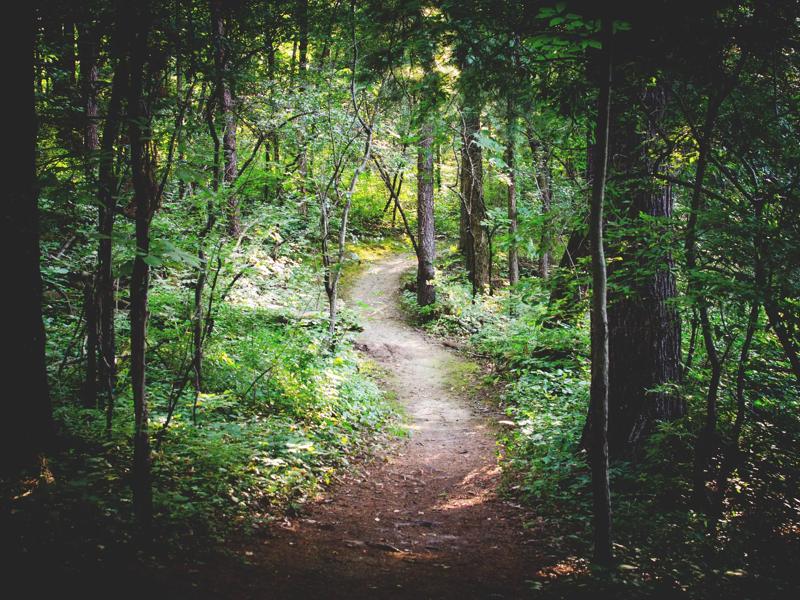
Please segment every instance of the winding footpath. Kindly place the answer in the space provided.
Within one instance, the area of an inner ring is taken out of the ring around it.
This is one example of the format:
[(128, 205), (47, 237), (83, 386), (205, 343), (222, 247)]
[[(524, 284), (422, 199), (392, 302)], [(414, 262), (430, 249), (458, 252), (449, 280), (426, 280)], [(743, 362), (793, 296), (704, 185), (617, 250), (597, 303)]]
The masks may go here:
[(246, 573), (221, 581), (208, 572), (200, 579), (213, 578), (216, 597), (247, 598), (359, 599), (364, 598), (407, 598), (420, 599), (523, 598), (532, 596), (530, 581), (543, 561), (536, 529), (524, 529), (523, 522), (531, 518), (522, 509), (497, 497), (496, 490), (500, 476), (491, 410), (455, 391), (458, 376), (466, 371), (466, 361), (405, 322), (397, 306), (401, 274), (414, 264), (409, 257), (395, 255), (370, 264), (350, 291), (348, 302), (358, 307), (364, 327), (358, 346), (387, 372), (386, 387), (394, 393), (408, 415), (409, 436), (329, 489), (325, 497), (306, 508), (301, 516), (274, 528), (260, 546), (242, 549), (249, 563)]

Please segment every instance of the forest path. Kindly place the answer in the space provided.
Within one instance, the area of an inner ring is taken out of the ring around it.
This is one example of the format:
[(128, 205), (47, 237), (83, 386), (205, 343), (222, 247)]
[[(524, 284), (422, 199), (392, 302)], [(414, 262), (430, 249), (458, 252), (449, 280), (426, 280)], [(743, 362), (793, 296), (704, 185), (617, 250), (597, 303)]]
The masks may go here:
[(260, 580), (252, 573), (226, 584), (223, 596), (263, 598), (460, 598), (521, 598), (531, 596), (529, 581), (542, 563), (536, 530), (524, 529), (525, 511), (497, 497), (500, 472), (490, 410), (454, 390), (469, 366), (465, 360), (405, 322), (397, 306), (401, 274), (414, 264), (407, 255), (395, 255), (371, 263), (349, 290), (349, 302), (357, 305), (364, 328), (358, 340), (360, 348), (387, 371), (385, 383), (408, 414), (409, 436), (391, 446), (389, 450), (330, 488), (323, 499), (305, 508), (303, 516), (285, 521), (262, 545), (245, 549), (250, 569), (263, 574)]

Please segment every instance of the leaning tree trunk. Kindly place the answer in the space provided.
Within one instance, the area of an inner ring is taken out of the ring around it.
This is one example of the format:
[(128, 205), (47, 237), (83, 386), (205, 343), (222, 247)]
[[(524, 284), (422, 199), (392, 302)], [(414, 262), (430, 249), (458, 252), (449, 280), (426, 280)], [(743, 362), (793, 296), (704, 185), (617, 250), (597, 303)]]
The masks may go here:
[[(38, 453), (47, 448), (53, 433), (53, 426), (45, 357), (45, 334), (42, 316), (42, 282), (40, 270), (40, 255), (35, 154), (37, 133), (34, 86), (34, 71), (30, 60), (11, 61), (6, 72), (6, 82), (14, 92), (8, 96), (10, 114), (21, 117), (20, 123), (28, 128), (27, 135), (19, 136), (15, 141), (14, 151), (9, 153), (5, 166), (13, 176), (7, 178), (0, 217), (2, 224), (3, 255), (7, 257), (5, 274), (14, 285), (14, 291), (5, 295), (7, 319), (5, 337), (6, 352), (2, 362), (8, 373), (21, 381), (5, 381), (11, 390), (24, 389), (24, 396), (7, 391), (4, 406), (5, 429), (0, 439), (0, 473), (11, 472), (34, 461)], [(23, 49), (26, 57), (33, 57), (35, 38), (33, 4), (24, 4), (26, 14), (20, 20), (26, 40)]]
[(418, 160), (417, 177), (418, 181), (417, 200), (418, 243), (417, 254), (418, 261), (417, 278), (417, 301), (420, 306), (426, 306), (435, 302), (435, 288), (432, 282), (435, 275), (435, 267), (434, 191), (433, 170), (434, 163), (432, 126), (429, 121), (422, 126), (418, 152)]
[[(613, 199), (617, 214), (626, 218), (622, 227), (633, 221), (639, 231), (622, 231), (620, 259), (610, 274), (615, 282), (628, 289), (612, 292), (608, 305), (610, 368), (609, 446), (611, 455), (617, 457), (628, 456), (635, 452), (657, 421), (674, 419), (683, 416), (686, 410), (685, 400), (677, 394), (654, 388), (678, 382), (680, 378), (680, 320), (674, 302), (677, 292), (670, 250), (642, 239), (641, 232), (645, 226), (639, 215), (654, 217), (653, 223), (664, 224), (647, 226), (667, 228), (672, 215), (673, 197), (670, 188), (634, 177), (621, 196)], [(644, 134), (631, 117), (622, 113), (627, 108), (620, 102), (615, 107), (617, 133), (612, 167), (617, 175), (643, 172), (649, 173), (656, 167), (651, 163), (648, 141), (656, 137), (656, 129), (664, 109), (665, 99), (663, 86), (656, 86), (646, 91), (647, 121)], [(637, 82), (629, 86), (631, 98), (642, 96)], [(651, 234), (650, 239), (662, 238)]]

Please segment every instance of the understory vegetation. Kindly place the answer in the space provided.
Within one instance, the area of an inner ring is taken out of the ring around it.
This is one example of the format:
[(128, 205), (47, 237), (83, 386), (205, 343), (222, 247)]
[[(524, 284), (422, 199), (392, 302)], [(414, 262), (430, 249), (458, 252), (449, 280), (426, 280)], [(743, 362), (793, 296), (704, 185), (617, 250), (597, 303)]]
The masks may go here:
[[(190, 285), (196, 265), (189, 252), (173, 245), (155, 259), (150, 296), (151, 317), (148, 342), (152, 359), (148, 373), (153, 460), (154, 518), (161, 542), (192, 547), (264, 526), (297, 510), (351, 463), (370, 454), (379, 435), (397, 430), (397, 411), (376, 383), (376, 368), (353, 351), (352, 338), (358, 327), (351, 312), (344, 312), (335, 351), (327, 353), (327, 322), (318, 282), (319, 264), (297, 258), (310, 250), (304, 232), (285, 223), (286, 207), (271, 206), (253, 226), (247, 245), (218, 244), (209, 262), (215, 265), (206, 298), (209, 316), (208, 340), (204, 349), (203, 389), (197, 394), (190, 380), (193, 292)], [(107, 411), (74, 403), (84, 385), (81, 336), (85, 315), (72, 309), (66, 265), (83, 261), (79, 247), (42, 269), (49, 289), (66, 291), (53, 296), (45, 315), (55, 417), (62, 446), (43, 466), (45, 476), (6, 486), (20, 517), (14, 525), (21, 547), (35, 555), (50, 546), (72, 549), (72, 560), (82, 561), (88, 551), (101, 559), (134, 538), (130, 492), (133, 408), (129, 387), (120, 387), (109, 427)], [(164, 235), (186, 215), (174, 214), (153, 224)], [(117, 335), (125, 336), (126, 320), (118, 319)], [(127, 377), (123, 343), (120, 381)], [(58, 213), (43, 212), (45, 219), (58, 219)], [(358, 260), (352, 260), (352, 276), (358, 273)], [(50, 251), (51, 242), (43, 240), (44, 252)]]
[[(444, 246), (437, 281), (437, 303), (421, 309), (415, 302), (412, 273), (406, 277), (402, 303), (412, 320), (435, 336), (457, 341), (482, 366), (479, 384), (502, 392), (498, 400), (508, 419), (499, 440), (504, 471), (504, 492), (509, 498), (535, 506), (537, 517), (530, 527), (545, 526), (550, 530), (546, 540), (563, 553), (563, 563), (538, 573), (533, 587), (547, 597), (572, 597), (605, 593), (647, 597), (689, 592), (692, 598), (725, 595), (750, 598), (789, 597), (798, 584), (794, 557), (797, 551), (798, 499), (793, 495), (800, 485), (800, 421), (797, 416), (800, 398), (789, 373), (768, 375), (767, 362), (781, 360), (767, 335), (754, 340), (748, 393), (756, 397), (751, 419), (741, 434), (741, 458), (718, 524), (692, 508), (693, 443), (705, 417), (695, 398), (704, 396), (705, 364), (695, 368), (676, 392), (690, 399), (692, 410), (681, 420), (661, 423), (634, 458), (613, 464), (610, 475), (614, 493), (615, 546), (621, 565), (616, 572), (598, 577), (584, 558), (590, 550), (586, 531), (591, 525), (591, 478), (584, 442), (589, 390), (589, 330), (587, 318), (559, 321), (560, 308), (550, 303), (550, 290), (538, 277), (524, 278), (518, 286), (472, 302), (470, 283), (458, 267), (459, 258), (454, 246)], [(720, 420), (728, 435), (736, 416), (734, 373), (728, 375), (722, 397)]]

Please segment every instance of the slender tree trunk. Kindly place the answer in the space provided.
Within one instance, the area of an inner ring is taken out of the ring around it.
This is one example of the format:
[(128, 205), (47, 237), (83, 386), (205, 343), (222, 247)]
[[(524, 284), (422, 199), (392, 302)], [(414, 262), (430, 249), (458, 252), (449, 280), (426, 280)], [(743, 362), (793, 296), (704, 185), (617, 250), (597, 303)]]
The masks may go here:
[(594, 562), (608, 566), (612, 561), (610, 484), (608, 470), (609, 461), (607, 433), (609, 401), (609, 362), (608, 323), (606, 311), (606, 268), (603, 237), (603, 215), (608, 149), (612, 66), (611, 47), (611, 20), (607, 16), (602, 22), (603, 51), (595, 140), (597, 151), (596, 171), (593, 179), (590, 212), (590, 242), (592, 262), (591, 354), (591, 377), (590, 406), (591, 428), (590, 454), (592, 477), (594, 526)]
[(150, 225), (155, 207), (158, 187), (155, 176), (155, 159), (151, 140), (150, 110), (144, 90), (144, 73), (147, 66), (149, 51), (148, 40), (151, 16), (149, 5), (131, 8), (131, 21), (135, 31), (131, 53), (131, 70), (128, 105), (130, 117), (129, 134), (131, 153), (131, 166), (136, 214), (135, 223), (136, 245), (137, 249), (131, 280), (130, 320), (131, 324), (131, 359), (130, 368), (135, 420), (134, 441), (134, 457), (132, 479), (134, 512), (138, 523), (146, 536), (149, 530), (152, 518), (151, 456), (149, 433), (148, 406), (146, 391), (146, 343), (148, 312), (149, 266), (146, 260), (149, 253), (150, 241)]
[[(299, 89), (302, 95), (306, 90), (306, 84), (308, 61), (308, 0), (298, 0), (297, 7), (298, 45), (299, 58), (298, 63), (298, 73)], [(308, 176), (308, 155), (306, 147), (305, 133), (303, 129), (299, 136), (298, 141), (300, 145), (298, 160), (298, 173), (300, 181), (300, 210), (303, 215), (307, 214), (306, 189), (306, 180)], [(305, 119), (301, 117), (301, 124), (305, 124)]]
[[(224, 3), (220, 0), (211, 0), (212, 30), (214, 45), (214, 55), (216, 75), (217, 99), (218, 108), (224, 120), (224, 127), (222, 143), (224, 159), (223, 179), (226, 186), (233, 186), (237, 176), (237, 144), (236, 137), (237, 133), (236, 120), (233, 111), (233, 95), (230, 77), (230, 55), (226, 37), (226, 26), (224, 14)], [(228, 189), (227, 212), (227, 231), (230, 236), (236, 238), (241, 232), (241, 224), (239, 200), (233, 189)]]
[[(87, 184), (91, 184), (95, 179), (95, 163), (100, 146), (97, 123), (99, 115), (97, 97), (98, 67), (97, 62), (98, 42), (97, 35), (85, 22), (80, 25), (78, 49), (80, 65), (80, 83), (84, 112), (84, 155)], [(99, 342), (97, 297), (96, 290), (96, 276), (90, 275), (87, 279), (84, 298), (84, 310), (86, 317), (87, 345), (87, 357), (85, 379), (82, 393), (85, 406), (96, 406), (98, 397), (97, 393)]]
[(433, 165), (434, 167), (432, 124), (428, 120), (421, 128), (418, 152), (417, 175), (418, 186), (417, 193), (418, 250), (417, 289), (417, 301), (420, 306), (426, 306), (435, 302), (435, 288), (432, 282), (435, 276), (435, 246)]
[[(39, 223), (37, 200), (36, 153), (37, 126), (35, 105), (33, 60), (35, 44), (35, 25), (33, 3), (21, 5), (23, 14), (19, 22), (24, 39), (19, 58), (9, 62), (5, 74), (6, 82), (14, 92), (8, 96), (10, 114), (20, 118), (20, 126), (28, 128), (27, 134), (15, 138), (14, 151), (8, 154), (5, 166), (13, 176), (7, 178), (0, 216), (3, 255), (10, 258), (6, 262), (6, 276), (14, 285), (14, 292), (5, 295), (7, 320), (4, 336), (6, 349), (2, 363), (9, 377), (4, 408), (5, 431), (0, 438), (0, 473), (12, 473), (20, 467), (32, 464), (40, 452), (48, 448), (54, 435), (45, 356), (45, 334), (42, 316), (42, 282), (40, 268)], [(21, 379), (22, 385), (14, 383), (14, 379)]]
[(114, 406), (114, 391), (116, 387), (115, 317), (116, 308), (112, 258), (113, 244), (112, 239), (117, 202), (117, 180), (114, 163), (114, 152), (121, 130), (123, 97), (127, 94), (128, 64), (128, 34), (121, 24), (112, 35), (112, 57), (115, 61), (109, 103), (104, 124), (98, 164), (98, 229), (99, 233), (97, 279), (96, 289), (100, 354), (98, 370), (101, 389), (105, 396), (107, 431), (111, 429)]
[(465, 143), (466, 137), (462, 135), (462, 142), (460, 152), (460, 161), (458, 173), (459, 183), (459, 194), (460, 198), (459, 207), (459, 238), (458, 249), (464, 259), (465, 268), (470, 277), (473, 270), (473, 262), (472, 243), (470, 233), (469, 204), (468, 204), (470, 181), (468, 166), (469, 162), (467, 144)]
[(95, 156), (100, 147), (98, 132), (98, 123), (99, 113), (97, 95), (99, 72), (97, 60), (98, 56), (98, 46), (99, 42), (97, 33), (87, 24), (82, 24), (80, 30), (79, 45), (80, 75), (81, 91), (83, 99), (84, 118), (83, 127), (84, 146), (87, 169), (87, 175), (91, 176), (94, 172), (94, 164)]
[(308, 0), (297, 0), (297, 7), (298, 43), (298, 65), (302, 82), (308, 65), (308, 36), (309, 32), (308, 9)]
[(85, 376), (81, 392), (81, 396), (84, 407), (93, 408), (97, 406), (98, 396), (97, 390), (98, 376), (98, 333), (97, 310), (95, 287), (95, 277), (91, 274), (86, 274), (84, 285), (84, 311), (86, 327), (86, 367)]
[(508, 122), (507, 133), (506, 162), (509, 171), (508, 175), (509, 179), (508, 183), (507, 194), (509, 229), (508, 269), (509, 285), (514, 286), (519, 282), (519, 267), (518, 246), (516, 237), (518, 228), (517, 207), (516, 176), (516, 110), (513, 98), (509, 95), (507, 103), (507, 116)]
[(542, 229), (540, 245), (539, 268), (539, 276), (543, 279), (549, 278), (551, 266), (551, 255), (550, 251), (551, 241), (549, 220), (552, 203), (552, 191), (548, 160), (543, 159), (537, 173), (537, 182), (540, 189), (541, 199)]
[(543, 219), (539, 253), (539, 276), (543, 279), (547, 279), (550, 273), (551, 263), (550, 247), (551, 243), (549, 225), (548, 221), (552, 203), (552, 192), (550, 170), (548, 155), (535, 135), (533, 129), (529, 124), (526, 132), (534, 166), (535, 175), (534, 176), (538, 190), (541, 204), (541, 212)]
[[(267, 10), (265, 29), (265, 48), (267, 59), (267, 75), (270, 82), (269, 101), (270, 110), (275, 112), (275, 73), (276, 61), (275, 42), (274, 38), (275, 30), (272, 13), (270, 7)], [(277, 129), (269, 133), (268, 139), (265, 145), (265, 166), (268, 172), (273, 169), (272, 163), (278, 163), (280, 159), (279, 140)], [(273, 193), (270, 183), (266, 182), (264, 188), (264, 199), (269, 200)]]
[(482, 150), (475, 136), (480, 130), (480, 110), (470, 105), (464, 109), (464, 129), (462, 143), (465, 150), (462, 151), (462, 173), (463, 201), (467, 215), (467, 267), (473, 286), (473, 294), (485, 294), (489, 288), (489, 244), (488, 233), (483, 223), (486, 217), (483, 193), (483, 177)]
[(708, 303), (696, 278), (698, 252), (697, 233), (698, 218), (704, 206), (703, 184), (708, 163), (712, 137), (718, 112), (726, 93), (721, 93), (709, 101), (701, 137), (698, 141), (698, 156), (687, 224), (685, 243), (686, 266), (689, 292), (697, 295), (696, 302), (700, 330), (711, 372), (706, 398), (706, 412), (704, 424), (696, 440), (693, 474), (693, 498), (696, 507), (701, 510), (708, 511), (710, 507), (710, 500), (706, 484), (708, 477), (708, 466), (716, 447), (717, 402), (722, 372), (722, 361), (717, 351), (708, 309)]

